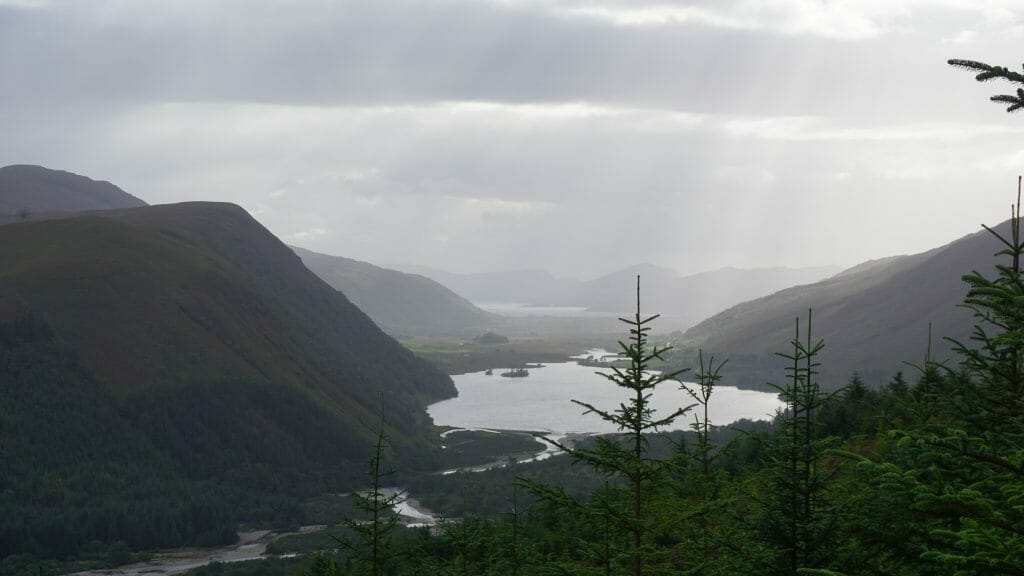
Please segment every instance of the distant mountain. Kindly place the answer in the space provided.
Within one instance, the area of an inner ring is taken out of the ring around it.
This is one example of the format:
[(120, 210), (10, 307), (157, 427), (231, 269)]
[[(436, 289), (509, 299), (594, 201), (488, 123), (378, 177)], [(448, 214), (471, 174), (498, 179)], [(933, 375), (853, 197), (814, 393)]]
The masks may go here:
[(982, 272), (993, 271), (999, 246), (988, 232), (979, 232), (928, 252), (867, 262), (815, 284), (795, 287), (732, 307), (687, 330), (684, 342), (721, 358), (728, 357), (727, 378), (750, 386), (783, 379), (783, 364), (773, 353), (787, 351), (794, 332), (794, 321), (798, 316), (805, 322), (808, 309), (813, 308), (813, 339), (823, 338), (827, 347), (822, 355), (821, 383), (832, 389), (844, 384), (856, 370), (869, 385), (882, 385), (902, 369), (910, 380), (912, 370), (905, 362), (921, 363), (928, 348), (928, 323), (932, 323), (932, 352), (934, 358), (949, 358), (950, 345), (942, 337), (951, 337), (966, 342), (974, 322), (970, 311), (958, 306), (967, 290), (960, 277), (974, 270)]
[(493, 326), (501, 318), (478, 308), (464, 298), (435, 281), (423, 276), (378, 267), (369, 263), (342, 257), (326, 255), (292, 247), (308, 268), (330, 285), (343, 293), (385, 331), (395, 335), (433, 335), (474, 332)]
[(68, 172), (48, 169), (40, 166), (28, 165), (12, 165), (0, 168), (0, 219), (7, 221), (20, 218), (31, 218), (37, 214), (77, 212), (146, 206), (146, 203), (108, 182), (94, 180)]
[[(342, 295), (311, 273), (293, 252), (236, 205), (210, 203), (187, 203), (97, 212), (71, 218), (23, 222), (0, 227), (0, 431), (0, 493), (16, 485), (18, 499), (0, 498), (0, 518), (0, 540), (6, 552), (12, 542), (32, 542), (32, 530), (48, 530), (50, 514), (72, 542), (134, 534), (133, 522), (157, 524), (151, 544), (174, 545), (172, 534), (188, 533), (191, 520), (171, 520), (206, 499), (183, 498), (164, 507), (169, 482), (185, 491), (206, 482), (231, 498), (220, 503), (225, 514), (267, 518), (297, 518), (272, 504), (281, 498), (348, 490), (360, 483), (382, 400), (391, 443), (404, 470), (427, 467), (439, 453), (438, 438), (424, 409), (427, 404), (456, 393), (450, 379), (395, 342)], [(152, 478), (138, 485), (123, 485), (109, 472), (122, 469), (133, 452), (130, 478)], [(60, 497), (55, 496), (48, 478), (61, 478)], [(78, 510), (85, 494), (96, 509)], [(101, 427), (93, 438), (80, 437), (92, 427)], [(70, 454), (66, 446), (80, 446), (81, 454)], [(17, 442), (6, 442), (12, 430)]]
[(450, 272), (422, 266), (408, 265), (399, 265), (397, 269), (427, 277), (443, 285), (463, 297), (475, 303), (513, 303), (558, 306), (580, 305), (577, 299), (577, 294), (582, 282), (574, 279), (558, 278), (544, 270), (521, 270), (463, 274)]
[(600, 312), (628, 313), (635, 308), (637, 274), (641, 277), (641, 304), (643, 310), (664, 315), (673, 328), (688, 327), (735, 304), (793, 286), (817, 281), (841, 271), (838, 267), (780, 268), (747, 269), (725, 268), (682, 277), (674, 270), (650, 264), (638, 264), (589, 281), (559, 278), (540, 270), (463, 274), (455, 274), (422, 267), (407, 267), (433, 279), (476, 303), (499, 303), (510, 302), (546, 306), (577, 306)]

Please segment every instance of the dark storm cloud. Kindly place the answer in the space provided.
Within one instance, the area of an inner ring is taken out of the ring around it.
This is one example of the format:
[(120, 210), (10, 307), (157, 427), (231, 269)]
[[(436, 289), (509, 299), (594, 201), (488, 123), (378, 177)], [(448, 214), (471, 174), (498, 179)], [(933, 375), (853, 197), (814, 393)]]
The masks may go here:
[[(7, 104), (50, 106), (69, 101), (244, 101), (328, 105), (381, 105), (436, 101), (560, 102), (581, 101), (651, 105), (682, 110), (767, 114), (884, 114), (892, 105), (879, 100), (907, 98), (905, 90), (888, 85), (897, 77), (914, 76), (918, 60), (869, 56), (918, 51), (913, 31), (883, 36), (870, 48), (863, 39), (841, 40), (818, 36), (708, 25), (707, 19), (655, 26), (631, 26), (591, 15), (599, 3), (496, 2), (235, 2), (215, 3), (55, 3), (48, 9), (0, 11), (0, 64), (5, 72), (2, 99)], [(791, 92), (762, 89), (770, 82), (793, 86)], [(632, 3), (611, 3), (604, 9), (628, 10)], [(850, 74), (869, 63), (870, 71)], [(931, 64), (941, 70), (942, 57)]]

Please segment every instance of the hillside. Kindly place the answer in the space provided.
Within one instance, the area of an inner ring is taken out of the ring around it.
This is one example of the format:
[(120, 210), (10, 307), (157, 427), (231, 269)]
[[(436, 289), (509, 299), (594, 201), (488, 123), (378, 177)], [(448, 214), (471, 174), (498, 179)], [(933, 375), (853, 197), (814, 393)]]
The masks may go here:
[[(0, 431), (11, 429), (11, 414), (52, 425), (8, 448), (19, 452), (5, 455), (0, 485), (24, 464), (43, 475), (48, 462), (37, 453), (65, 453), (63, 431), (78, 430), (92, 421), (122, 430), (85, 465), (94, 474), (118, 464), (105, 458), (123, 444), (149, 455), (139, 460), (163, 463), (147, 473), (161, 475), (166, 467), (194, 482), (213, 482), (239, 499), (231, 513), (247, 517), (275, 516), (267, 500), (351, 489), (361, 478), (382, 396), (389, 425), (388, 434), (406, 471), (428, 465), (440, 450), (424, 405), (455, 393), (450, 379), (395, 343), (342, 295), (311, 273), (291, 251), (236, 205), (190, 203), (101, 212), (72, 218), (11, 224), (0, 229), (0, 321), (15, 326), (19, 317), (41, 318), (42, 332), (52, 331), (52, 343), (37, 350), (13, 340), (3, 343), (4, 370), (44, 371), (46, 386), (20, 388), (21, 376), (1, 379), (5, 404)], [(42, 397), (48, 388), (79, 381), (90, 383), (70, 422), (60, 407), (71, 399)], [(10, 504), (32, 501), (31, 493)]]
[(582, 283), (577, 279), (559, 278), (544, 270), (521, 270), (475, 273), (454, 273), (423, 266), (403, 265), (397, 267), (405, 272), (421, 275), (431, 279), (450, 289), (461, 296), (475, 303), (508, 303), (533, 304), (547, 306), (579, 306), (577, 295)]
[(783, 378), (783, 364), (773, 353), (784, 351), (793, 335), (795, 317), (806, 318), (808, 308), (813, 308), (813, 337), (825, 339), (826, 347), (821, 357), (821, 382), (827, 389), (843, 385), (856, 370), (869, 385), (880, 386), (902, 370), (910, 377), (913, 369), (904, 362), (921, 363), (928, 348), (928, 324), (932, 324), (932, 352), (935, 359), (951, 358), (950, 346), (943, 336), (966, 341), (974, 322), (970, 312), (959, 306), (967, 289), (960, 276), (973, 270), (993, 272), (998, 245), (988, 232), (979, 232), (928, 252), (867, 262), (812, 285), (795, 287), (732, 307), (698, 324), (684, 334), (684, 344), (730, 359), (726, 377), (751, 387)]
[(368, 263), (347, 258), (321, 254), (294, 247), (295, 252), (309, 269), (334, 288), (340, 291), (385, 331), (394, 335), (443, 335), (463, 333), (476, 333), (500, 321), (498, 317), (482, 310), (449, 289), (426, 277), (378, 267)]
[(838, 272), (838, 268), (830, 266), (802, 268), (786, 268), (782, 267), (750, 269), (723, 268), (682, 277), (675, 271), (651, 265), (639, 265), (585, 283), (581, 290), (581, 300), (590, 310), (620, 312), (628, 311), (632, 301), (636, 276), (641, 275), (643, 309), (661, 314), (666, 324), (688, 327), (712, 315), (741, 302), (770, 294), (779, 290), (820, 280)]
[[(240, 508), (253, 512), (253, 499), (214, 481), (188, 477), (184, 461), (175, 461), (138, 430), (121, 413), (118, 401), (104, 384), (88, 372), (37, 315), (21, 314), (12, 322), (0, 322), (0, 380), (4, 401), (0, 402), (0, 523), (0, 574), (39, 572), (34, 559), (71, 557), (85, 550), (104, 559), (123, 560), (128, 549), (150, 549), (170, 546), (227, 544), (235, 541)], [(264, 521), (294, 505), (272, 495), (255, 499), (271, 514)]]
[(108, 182), (95, 180), (68, 172), (48, 169), (40, 166), (28, 165), (13, 165), (0, 168), (0, 223), (43, 214), (91, 211), (145, 206), (146, 203)]

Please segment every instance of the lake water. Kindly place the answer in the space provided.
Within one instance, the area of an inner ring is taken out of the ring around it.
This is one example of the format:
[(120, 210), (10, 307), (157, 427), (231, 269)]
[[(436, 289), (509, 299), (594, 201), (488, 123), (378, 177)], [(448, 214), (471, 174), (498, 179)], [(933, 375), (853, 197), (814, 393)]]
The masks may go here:
[[(594, 414), (583, 415), (584, 408), (571, 401), (575, 399), (587, 402), (600, 409), (611, 410), (627, 400), (628, 390), (619, 387), (594, 372), (609, 370), (568, 362), (549, 364), (542, 368), (529, 368), (530, 376), (523, 378), (510, 378), (498, 376), (504, 369), (495, 369), (491, 377), (482, 372), (452, 376), (459, 396), (428, 406), (428, 412), (437, 425), (476, 429), (483, 428), (538, 431), (556, 434), (618, 432), (615, 427)], [(775, 394), (720, 385), (715, 390), (711, 400), (710, 417), (713, 424), (726, 425), (741, 419), (769, 419), (784, 406)], [(658, 387), (651, 398), (656, 417), (694, 403), (691, 397), (674, 382), (666, 382)], [(692, 413), (679, 418), (670, 429), (688, 429), (694, 418)], [(599, 357), (604, 351), (594, 350), (587, 353)]]

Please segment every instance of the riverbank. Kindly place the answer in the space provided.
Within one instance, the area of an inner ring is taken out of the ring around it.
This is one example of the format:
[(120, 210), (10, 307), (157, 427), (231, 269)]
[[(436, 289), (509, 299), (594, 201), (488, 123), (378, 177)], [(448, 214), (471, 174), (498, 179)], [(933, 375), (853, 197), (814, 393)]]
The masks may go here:
[(185, 548), (155, 552), (149, 560), (108, 569), (92, 570), (73, 573), (68, 576), (148, 576), (161, 575), (168, 576), (181, 573), (216, 562), (227, 563), (262, 559), (267, 557), (266, 548), (276, 540), (292, 535), (308, 534), (325, 529), (323, 525), (303, 526), (297, 531), (290, 532), (266, 530), (239, 532), (239, 543), (219, 548)]
[(504, 463), (529, 459), (545, 450), (545, 444), (536, 437), (538, 432), (515, 430), (500, 430), (477, 428), (450, 428), (441, 434), (442, 442), (442, 453), (440, 461), (442, 474), (462, 469), (467, 470), (489, 467)]

